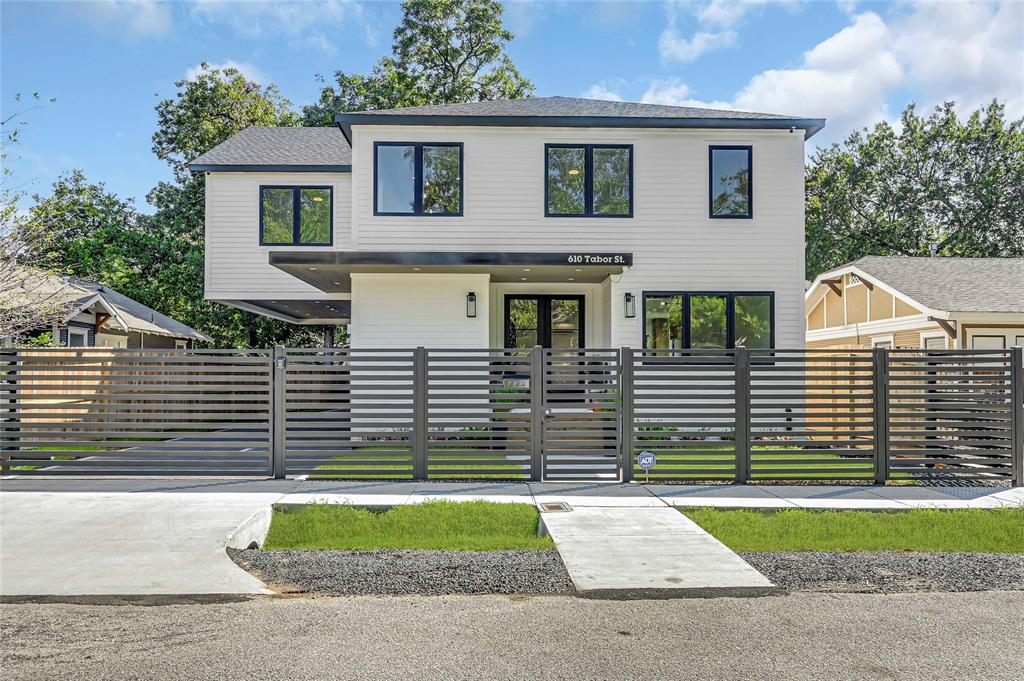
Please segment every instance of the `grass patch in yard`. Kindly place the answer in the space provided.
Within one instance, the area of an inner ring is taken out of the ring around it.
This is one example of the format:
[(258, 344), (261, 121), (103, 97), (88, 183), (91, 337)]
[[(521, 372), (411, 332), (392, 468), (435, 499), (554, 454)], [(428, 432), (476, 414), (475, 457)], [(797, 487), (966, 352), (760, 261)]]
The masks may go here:
[(760, 552), (783, 551), (890, 551), (1015, 553), (1024, 551), (1024, 508), (998, 509), (920, 509), (887, 512), (786, 509), (778, 511), (697, 509), (684, 509), (684, 514), (735, 551)]
[(344, 505), (316, 504), (293, 508), (275, 508), (269, 533), (263, 549), (326, 549), (343, 550), (408, 549), (483, 551), (502, 550), (538, 550), (554, 548), (551, 538), (538, 536), (539, 513), (533, 505), (483, 502), (454, 502), (438, 501), (411, 505), (397, 506), (385, 512), (376, 512)]

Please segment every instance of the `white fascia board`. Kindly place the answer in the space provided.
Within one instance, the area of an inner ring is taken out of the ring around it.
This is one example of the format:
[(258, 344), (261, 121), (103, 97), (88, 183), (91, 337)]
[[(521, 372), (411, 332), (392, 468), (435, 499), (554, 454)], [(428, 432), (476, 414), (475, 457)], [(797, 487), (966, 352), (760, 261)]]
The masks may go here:
[(989, 312), (985, 313), (977, 312), (966, 313), (952, 312), (948, 318), (961, 324), (969, 324), (973, 325), (982, 324), (986, 325), (1019, 324), (1024, 323), (1024, 313), (1019, 313), (1011, 312), (1003, 313)]
[[(823, 279), (851, 274), (855, 274), (863, 280), (868, 280), (875, 286), (895, 297), (901, 299), (924, 312), (926, 316), (931, 316), (943, 319), (950, 319), (950, 313), (945, 311), (937, 310), (931, 308), (892, 287), (861, 269), (853, 265), (848, 265), (843, 267), (818, 275), (805, 294), (805, 307), (810, 302), (811, 294), (821, 283)], [(808, 309), (805, 314), (809, 313)]]
[(854, 336), (876, 335), (932, 326), (940, 328), (937, 323), (929, 321), (928, 315), (915, 315), (871, 322), (856, 323), (837, 327), (806, 331), (806, 341), (831, 340)]
[(118, 314), (117, 310), (104, 299), (101, 294), (95, 294), (70, 312), (68, 316), (64, 318), (62, 325), (67, 323), (71, 319), (91, 307), (96, 306), (112, 316), (111, 317), (125, 332), (130, 330), (123, 318)]

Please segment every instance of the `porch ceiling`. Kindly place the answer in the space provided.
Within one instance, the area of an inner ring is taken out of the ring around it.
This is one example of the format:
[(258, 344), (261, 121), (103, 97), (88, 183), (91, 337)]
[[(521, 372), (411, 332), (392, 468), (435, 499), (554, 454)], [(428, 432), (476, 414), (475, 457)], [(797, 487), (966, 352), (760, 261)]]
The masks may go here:
[(269, 253), (269, 264), (327, 293), (351, 293), (351, 273), (487, 273), (493, 282), (532, 282), (549, 283), (564, 282), (599, 283), (611, 274), (620, 274), (632, 265), (632, 253), (568, 252), (407, 252), (335, 251), (281, 251)]

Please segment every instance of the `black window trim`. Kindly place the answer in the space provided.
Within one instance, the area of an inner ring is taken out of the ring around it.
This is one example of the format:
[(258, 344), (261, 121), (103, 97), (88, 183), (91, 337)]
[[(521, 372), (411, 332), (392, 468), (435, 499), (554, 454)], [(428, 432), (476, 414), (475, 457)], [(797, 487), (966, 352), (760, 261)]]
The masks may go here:
[[(709, 145), (708, 158), (708, 207), (710, 219), (753, 219), (753, 170), (752, 145)], [(713, 206), (714, 200), (714, 189), (713, 158), (715, 150), (745, 150), (747, 154), (747, 161), (749, 174), (747, 195), (748, 205), (747, 215), (715, 215)]]
[[(634, 145), (630, 144), (544, 143), (544, 166), (543, 170), (544, 186), (544, 216), (554, 218), (633, 218), (634, 212)], [(593, 209), (593, 149), (627, 149), (629, 153), (628, 171), (629, 191), (629, 207), (627, 213), (596, 213)], [(549, 151), (554, 148), (584, 149), (584, 213), (552, 213), (549, 209), (549, 184), (548, 169)]]
[[(306, 246), (329, 247), (333, 245), (334, 218), (333, 193), (333, 185), (261, 185), (259, 187), (259, 240), (261, 246)], [(290, 243), (269, 242), (265, 241), (264, 222), (264, 204), (263, 195), (265, 189), (291, 189), (293, 202), (292, 215), (292, 239)], [(328, 242), (300, 242), (301, 224), (301, 209), (300, 192), (306, 189), (327, 190), (329, 194), (330, 211), (328, 237)]]
[[(373, 148), (373, 216), (426, 217), (462, 217), (464, 213), (464, 201), (465, 197), (464, 186), (465, 169), (464, 160), (464, 142), (413, 142), (391, 141), (375, 141)], [(459, 212), (450, 212), (440, 213), (423, 211), (423, 147), (457, 147), (459, 151)], [(408, 212), (382, 211), (378, 210), (378, 174), (377, 170), (378, 148), (383, 146), (414, 147), (414, 203), (413, 210)]]
[(643, 347), (647, 350), (647, 298), (657, 298), (673, 296), (683, 296), (682, 315), (683, 349), (692, 349), (691, 345), (692, 341), (690, 323), (690, 299), (694, 296), (726, 296), (727, 334), (726, 349), (735, 349), (735, 297), (740, 296), (765, 296), (769, 297), (771, 322), (770, 327), (770, 348), (774, 350), (776, 343), (776, 322), (775, 293), (771, 291), (648, 291), (644, 290), (642, 297), (643, 312), (641, 334)]

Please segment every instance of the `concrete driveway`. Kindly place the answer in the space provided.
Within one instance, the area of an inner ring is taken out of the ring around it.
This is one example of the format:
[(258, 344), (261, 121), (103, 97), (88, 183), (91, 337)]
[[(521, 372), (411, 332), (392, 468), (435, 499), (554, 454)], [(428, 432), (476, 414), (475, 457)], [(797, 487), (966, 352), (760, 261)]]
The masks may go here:
[(232, 492), (232, 481), (124, 481), (123, 488), (136, 491), (118, 491), (118, 480), (102, 485), (103, 491), (70, 491), (75, 483), (61, 484), (62, 492), (21, 491), (0, 494), (0, 593), (4, 596), (29, 595), (90, 596), (116, 594), (128, 595), (268, 593), (261, 581), (236, 566), (223, 551), (226, 537), (249, 516), (277, 500), (295, 482), (271, 481), (260, 491)]

